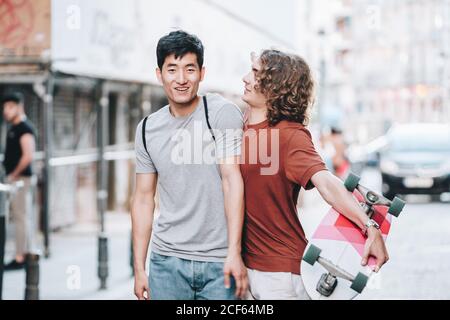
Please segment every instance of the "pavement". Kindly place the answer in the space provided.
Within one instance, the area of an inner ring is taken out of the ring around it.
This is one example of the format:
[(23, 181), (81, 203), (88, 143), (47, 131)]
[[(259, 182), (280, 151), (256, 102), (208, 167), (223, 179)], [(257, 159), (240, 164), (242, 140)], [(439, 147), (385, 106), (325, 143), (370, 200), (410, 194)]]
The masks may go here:
[[(100, 290), (100, 282), (97, 274), (98, 244), (98, 225), (91, 223), (77, 224), (73, 226), (51, 234), (50, 241), (50, 258), (40, 258), (40, 300), (134, 300), (132, 271), (130, 264), (130, 234), (131, 226), (129, 214), (123, 213), (107, 213), (106, 218), (105, 230), (107, 230), (108, 244), (109, 272), (106, 290)], [(24, 299), (25, 287), (25, 272), (21, 270), (4, 273), (3, 294), (3, 300), (19, 300)], [(10, 235), (6, 250), (6, 263), (13, 255), (13, 243)]]

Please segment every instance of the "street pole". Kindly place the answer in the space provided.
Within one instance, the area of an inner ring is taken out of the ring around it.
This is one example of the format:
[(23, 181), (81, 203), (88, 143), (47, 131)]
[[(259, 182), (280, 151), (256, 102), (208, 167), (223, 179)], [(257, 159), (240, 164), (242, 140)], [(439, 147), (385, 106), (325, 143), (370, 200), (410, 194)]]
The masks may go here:
[(26, 281), (25, 296), (25, 300), (39, 300), (39, 276), (40, 272), (39, 263), (39, 254), (34, 253), (30, 253), (26, 255)]
[[(6, 217), (8, 208), (7, 205), (7, 196), (5, 192), (0, 191), (0, 300), (2, 300), (3, 279), (4, 267), (4, 258), (6, 239), (6, 221), (7, 221)], [(0, 153), (4, 155), (4, 150), (6, 143), (5, 144), (6, 138), (6, 127), (2, 120), (0, 123)], [(3, 183), (5, 179), (5, 171), (0, 167), (0, 183)]]
[(54, 82), (53, 76), (50, 72), (47, 82), (47, 91), (44, 97), (44, 146), (45, 154), (44, 158), (43, 179), (43, 215), (42, 219), (44, 240), (44, 255), (47, 259), (50, 255), (49, 245), (50, 247), (49, 238), (50, 228), (49, 224), (50, 216), (50, 205), (51, 197), (50, 199), (51, 171), (50, 160), (53, 153), (53, 104)]
[(6, 212), (7, 208), (6, 207), (7, 203), (6, 198), (6, 193), (2, 192), (0, 192), (0, 300), (2, 300), (3, 279), (4, 265), (4, 254), (5, 250), (6, 234)]
[(107, 191), (107, 174), (106, 161), (104, 157), (105, 147), (107, 141), (108, 133), (107, 121), (108, 113), (108, 106), (109, 102), (107, 96), (104, 95), (103, 82), (99, 82), (97, 90), (97, 131), (98, 151), (97, 174), (97, 203), (100, 221), (100, 230), (98, 238), (98, 276), (100, 280), (100, 289), (106, 289), (107, 285), (108, 269), (108, 239), (105, 233), (105, 214), (108, 194)]
[[(4, 192), (0, 192), (0, 300), (2, 300), (3, 283), (4, 261), (4, 257), (6, 238), (6, 209), (7, 211), (6, 202), (6, 195)], [(4, 122), (0, 122), (0, 153), (4, 154), (5, 129), (3, 123)], [(0, 182), (1, 184), (4, 180), (5, 175), (3, 170), (0, 167)]]
[[(25, 262), (26, 281), (25, 292), (25, 300), (39, 300), (39, 290), (40, 268), (39, 264), (40, 256), (40, 250), (35, 247), (31, 247), (26, 255)], [(36, 191), (37, 179), (33, 179), (30, 187), (27, 191), (31, 197), (31, 201), (29, 204), (28, 210), (30, 210), (33, 215), (36, 213), (35, 208), (35, 195)]]

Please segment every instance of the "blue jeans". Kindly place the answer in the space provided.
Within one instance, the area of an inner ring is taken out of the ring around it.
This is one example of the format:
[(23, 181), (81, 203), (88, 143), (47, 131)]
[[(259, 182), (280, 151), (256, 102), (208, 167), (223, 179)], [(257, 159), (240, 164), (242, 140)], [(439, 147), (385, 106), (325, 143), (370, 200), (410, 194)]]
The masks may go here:
[(236, 300), (235, 294), (235, 281), (231, 276), (231, 288), (225, 289), (223, 271), (224, 263), (194, 261), (181, 259), (176, 257), (160, 255), (152, 252), (150, 257), (149, 280), (150, 298), (153, 300)]

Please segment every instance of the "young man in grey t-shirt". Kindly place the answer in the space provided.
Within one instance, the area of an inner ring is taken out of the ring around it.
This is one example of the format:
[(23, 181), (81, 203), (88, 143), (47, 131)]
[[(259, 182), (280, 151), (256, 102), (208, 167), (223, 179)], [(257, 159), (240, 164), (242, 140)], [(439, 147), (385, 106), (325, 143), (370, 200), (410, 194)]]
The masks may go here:
[[(135, 278), (135, 294), (140, 299), (169, 299), (174, 300), (209, 299), (226, 300), (244, 296), (247, 289), (247, 273), (241, 257), (241, 238), (243, 223), (243, 183), (239, 167), (243, 121), (242, 113), (235, 105), (218, 95), (209, 94), (202, 97), (198, 95), (199, 84), (203, 79), (205, 71), (203, 64), (203, 45), (197, 37), (182, 31), (175, 31), (161, 38), (158, 43), (157, 50), (158, 67), (156, 71), (170, 104), (152, 114), (139, 123), (136, 132), (136, 186), (132, 208), (133, 243)], [(154, 198), (157, 186), (159, 193), (160, 214), (154, 222)], [(145, 264), (149, 242), (152, 236), (149, 277), (145, 274)]]

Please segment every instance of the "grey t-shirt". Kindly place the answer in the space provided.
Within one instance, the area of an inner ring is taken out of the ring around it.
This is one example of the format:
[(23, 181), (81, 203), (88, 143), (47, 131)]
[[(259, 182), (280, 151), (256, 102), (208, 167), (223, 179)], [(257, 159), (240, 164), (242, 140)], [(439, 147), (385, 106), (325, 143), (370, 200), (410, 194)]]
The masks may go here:
[(217, 94), (207, 94), (209, 120), (216, 140), (214, 141), (211, 132), (208, 128), (202, 98), (196, 108), (190, 115), (183, 117), (174, 117), (167, 106), (150, 115), (147, 120), (145, 133), (148, 154), (145, 150), (142, 138), (142, 120), (137, 127), (135, 143), (136, 157), (136, 173), (157, 173), (160, 211), (160, 215), (154, 220), (151, 250), (159, 254), (177, 257), (190, 260), (201, 261), (223, 262), (227, 254), (227, 224), (224, 207), (224, 199), (218, 159), (241, 155), (243, 116), (238, 107)]

